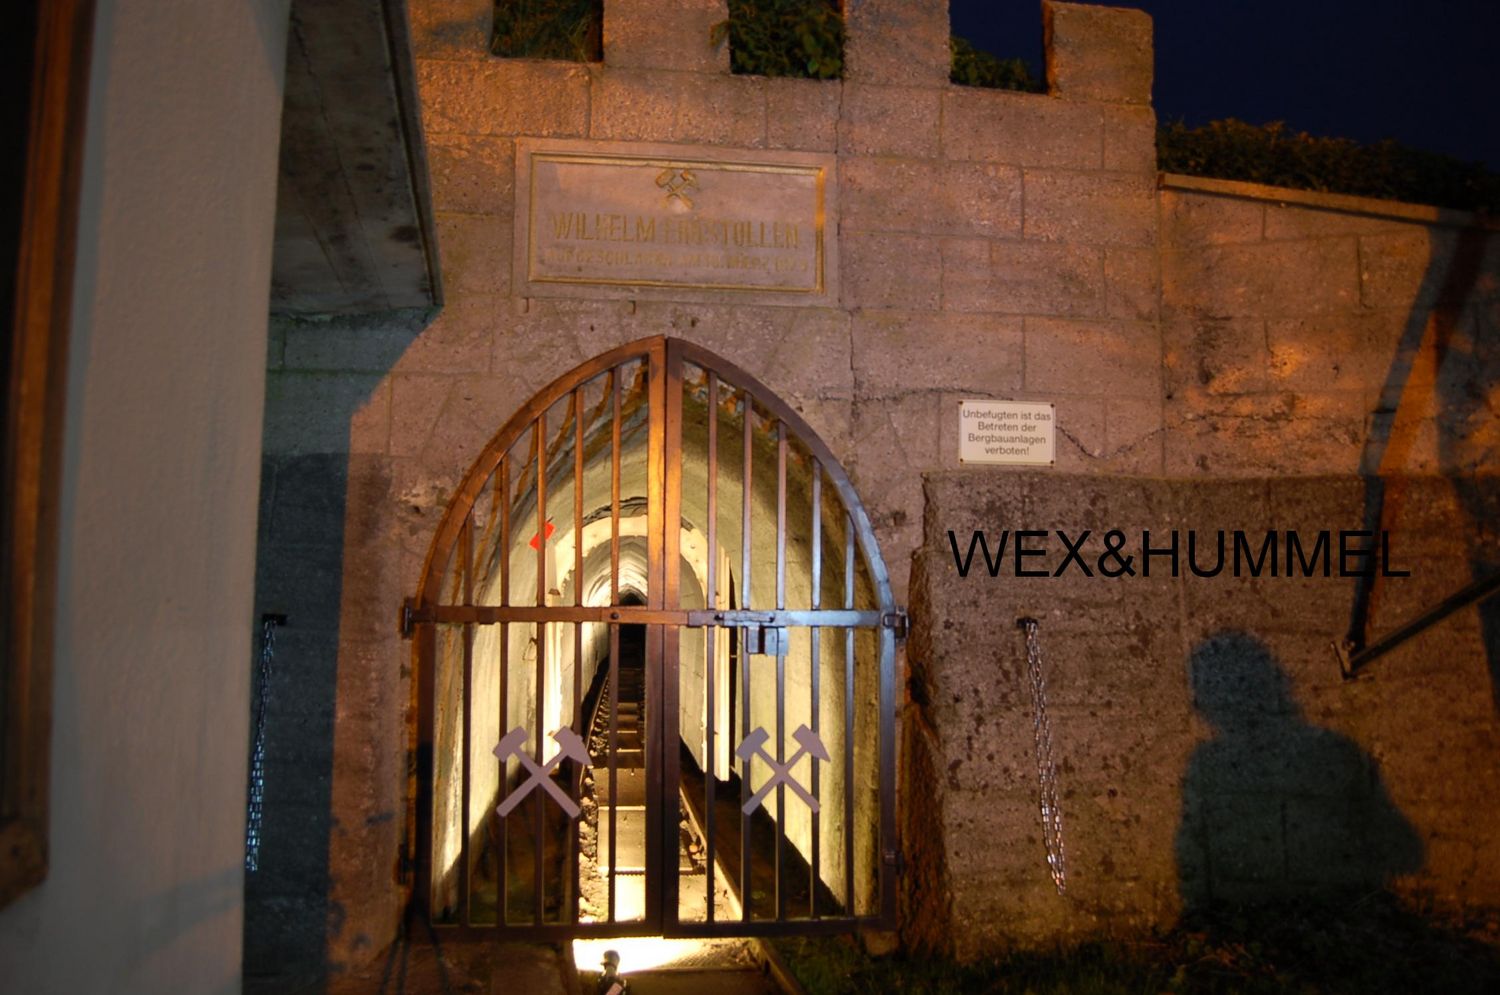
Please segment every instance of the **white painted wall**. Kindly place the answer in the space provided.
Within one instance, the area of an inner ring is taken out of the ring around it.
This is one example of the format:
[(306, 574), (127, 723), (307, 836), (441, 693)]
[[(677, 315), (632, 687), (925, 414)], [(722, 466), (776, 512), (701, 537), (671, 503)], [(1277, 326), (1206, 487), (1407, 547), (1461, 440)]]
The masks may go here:
[(45, 883), (0, 912), (0, 989), (40, 993), (215, 993), (239, 991), (252, 597), (266, 330), (288, 0), (99, 0), (95, 27), (65, 426), (51, 776), (51, 871)]

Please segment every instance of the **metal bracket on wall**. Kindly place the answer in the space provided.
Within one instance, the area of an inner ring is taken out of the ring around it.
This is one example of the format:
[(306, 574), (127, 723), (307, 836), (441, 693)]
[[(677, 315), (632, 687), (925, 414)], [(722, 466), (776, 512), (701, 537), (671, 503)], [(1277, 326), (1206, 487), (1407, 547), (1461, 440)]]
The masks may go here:
[(1344, 680), (1356, 679), (1364, 666), (1456, 612), (1470, 605), (1475, 604), (1500, 591), (1500, 573), (1476, 580), (1428, 610), (1367, 647), (1361, 646), (1355, 639), (1333, 640), (1334, 652)]

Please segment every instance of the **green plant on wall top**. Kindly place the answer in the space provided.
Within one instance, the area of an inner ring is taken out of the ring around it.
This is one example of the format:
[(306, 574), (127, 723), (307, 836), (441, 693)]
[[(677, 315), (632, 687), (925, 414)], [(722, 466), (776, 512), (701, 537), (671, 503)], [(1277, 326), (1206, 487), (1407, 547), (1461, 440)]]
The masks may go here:
[(599, 62), (602, 58), (602, 0), (497, 0), (494, 11), (491, 53), (507, 57)]
[(729, 20), (714, 26), (710, 41), (716, 46), (728, 38), (732, 72), (742, 74), (820, 79), (839, 78), (843, 67), (844, 21), (836, 3), (831, 0), (728, 0)]
[(1268, 184), (1299, 189), (1357, 195), (1493, 213), (1500, 209), (1500, 176), (1477, 163), (1467, 163), (1435, 153), (1410, 148), (1389, 140), (1366, 146), (1349, 139), (1321, 137), (1293, 131), (1280, 121), (1259, 126), (1228, 118), (1193, 129), (1180, 122), (1161, 125), (1157, 133), (1158, 167), (1162, 171)]
[(953, 83), (966, 86), (1007, 89), (1028, 92), (1045, 92), (1045, 81), (1032, 78), (1026, 62), (1019, 58), (1002, 59), (986, 51), (975, 48), (967, 39), (954, 35), (950, 40), (952, 55), (950, 79)]

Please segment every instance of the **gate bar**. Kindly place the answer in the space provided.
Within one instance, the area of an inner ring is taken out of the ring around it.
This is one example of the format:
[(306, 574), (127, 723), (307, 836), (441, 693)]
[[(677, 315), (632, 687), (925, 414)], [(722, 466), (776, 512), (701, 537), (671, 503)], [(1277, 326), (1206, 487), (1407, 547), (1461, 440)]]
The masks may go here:
[[(821, 516), (821, 483), (822, 473), (820, 461), (813, 457), (811, 461), (812, 476), (811, 485), (811, 583), (810, 606), (813, 611), (819, 610), (821, 603), (822, 555)], [(818, 919), (817, 894), (820, 879), (820, 825), (822, 821), (818, 762), (812, 762), (811, 767), (811, 792), (815, 800), (819, 802), (819, 810), (811, 813), (811, 849), (809, 893), (809, 918)], [(821, 629), (814, 627), (809, 629), (810, 647), (810, 701), (811, 727), (815, 736), (821, 735), (820, 712), (820, 665)]]
[[(574, 605), (581, 608), (583, 593), (583, 513), (584, 463), (583, 385), (573, 390), (573, 406), (575, 427), (574, 450), (574, 502), (573, 528), (574, 550)], [(581, 819), (575, 818), (569, 822), (567, 854), (571, 892), (571, 921), (578, 921), (580, 908)], [(591, 732), (590, 728), (583, 728), (581, 675), (583, 667), (583, 623), (574, 621), (573, 696), (574, 704), (571, 724), (586, 744)], [(577, 800), (581, 800), (584, 768), (577, 765), (567, 790)]]
[[(537, 552), (536, 602), (538, 607), (545, 607), (546, 577), (546, 559), (547, 455), (545, 437), (546, 408), (538, 414), (533, 426), (536, 484), (536, 520)], [(537, 647), (535, 671), (535, 762), (540, 766), (544, 760), (544, 725), (546, 673), (546, 622), (538, 620), (533, 633)], [(534, 924), (540, 926), (543, 922), (545, 887), (544, 848), (545, 830), (545, 804), (534, 792), (531, 799), (535, 809), (533, 846), (534, 856)]]
[[(715, 921), (716, 909), (714, 826), (715, 822), (717, 758), (716, 737), (717, 690), (715, 684), (717, 664), (714, 626), (706, 630), (705, 667), (706, 734), (705, 758), (707, 771), (705, 781), (706, 921), (711, 924)], [(707, 392), (707, 520), (706, 525), (707, 561), (706, 565), (707, 609), (718, 609), (717, 542), (718, 400), (719, 383), (717, 373), (709, 370)]]
[[(753, 396), (747, 388), (739, 387), (743, 399), (742, 468), (742, 532), (740, 606), (747, 609), (753, 604), (751, 568), (752, 523), (751, 508), (753, 453)], [(740, 828), (741, 858), (740, 862), (742, 921), (750, 922), (753, 897), (750, 882), (750, 816), (743, 810), (751, 794), (751, 761), (741, 760), (741, 807)], [(739, 636), (739, 659), (741, 670), (742, 720), (740, 736), (749, 735), (751, 720), (751, 690), (749, 656), (744, 629)]]
[[(511, 461), (509, 451), (500, 459), (494, 491), (500, 507), (500, 599), (503, 604), (509, 602), (510, 586), (510, 569), (511, 500), (510, 483)], [(500, 816), (497, 808), (492, 814), (497, 823), (498, 857), (497, 929), (503, 930), (507, 922), (509, 907), (508, 896), (508, 820)], [(503, 733), (507, 731), (509, 714), (508, 678), (509, 664), (508, 653), (509, 623), (500, 622), (499, 651), (499, 728)], [(502, 756), (499, 760), (499, 799), (502, 804), (508, 795), (508, 758)]]
[[(660, 716), (655, 726), (660, 732), (660, 768), (665, 786), (657, 797), (661, 799), (660, 855), (662, 862), (662, 923), (681, 919), (678, 827), (681, 817), (681, 760), (680, 659), (682, 628), (674, 626), (661, 626), (660, 684)], [(661, 534), (663, 587), (659, 607), (680, 605), (682, 477), (684, 378), (682, 357), (674, 342), (667, 343), (662, 381), (664, 421), (661, 434), (663, 443), (662, 504), (664, 527)]]
[[(618, 787), (617, 767), (618, 753), (618, 713), (620, 701), (619, 674), (619, 625), (609, 624), (610, 644), (609, 673), (611, 701), (608, 748), (608, 776), (610, 793), (609, 834), (608, 920), (613, 924), (616, 920), (617, 873)], [(619, 605), (620, 539), (622, 385), (619, 371), (617, 367), (610, 370), (610, 386), (612, 397), (611, 456), (611, 558), (610, 605)]]
[[(845, 631), (845, 699), (844, 814), (845, 892), (845, 915), (856, 916), (854, 863), (854, 796), (855, 790), (854, 769), (855, 711), (855, 633), (852, 628)], [(855, 602), (855, 526), (852, 516), (845, 510), (845, 564), (844, 577), (845, 605), (851, 609)]]
[[(785, 422), (778, 419), (776, 427), (777, 440), (776, 543), (776, 607), (778, 611), (785, 611), (785, 580), (787, 469), (788, 447)], [(784, 779), (778, 777), (776, 789), (776, 822), (777, 832), (774, 856), (776, 920), (786, 920), (787, 890), (784, 879), (784, 852), (787, 834), (787, 817)], [(778, 769), (785, 763), (785, 734), (786, 656), (788, 647), (783, 639), (776, 642), (776, 753)]]
[[(469, 924), (472, 920), (470, 846), (471, 767), (472, 763), (473, 653), (474, 626), (465, 624), (462, 629), (462, 660), (463, 676), (461, 728), (462, 754), (459, 768), (462, 772), (460, 831), (460, 875), (459, 916), (462, 923)], [(465, 603), (473, 603), (473, 543), (474, 517), (472, 509), (460, 531), (458, 550), (460, 557), (462, 596)]]

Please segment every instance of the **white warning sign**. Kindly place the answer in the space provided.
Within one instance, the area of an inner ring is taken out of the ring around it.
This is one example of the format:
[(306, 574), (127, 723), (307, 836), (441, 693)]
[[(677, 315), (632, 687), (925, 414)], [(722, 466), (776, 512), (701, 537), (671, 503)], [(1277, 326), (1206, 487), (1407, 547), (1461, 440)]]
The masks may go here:
[(987, 400), (964, 400), (959, 402), (960, 416), (959, 460), (961, 464), (1000, 464), (1051, 465), (1055, 463), (1055, 405), (1049, 402), (1030, 402)]

